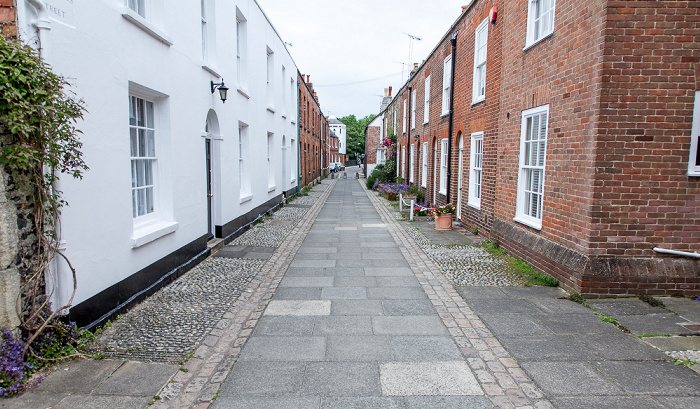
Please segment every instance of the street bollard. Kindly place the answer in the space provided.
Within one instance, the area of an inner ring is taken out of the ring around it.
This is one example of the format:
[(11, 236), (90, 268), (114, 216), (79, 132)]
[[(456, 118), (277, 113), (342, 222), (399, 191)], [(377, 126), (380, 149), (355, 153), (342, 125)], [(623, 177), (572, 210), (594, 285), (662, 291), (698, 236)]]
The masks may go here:
[(410, 207), (411, 205), (410, 212), (410, 221), (413, 221), (414, 219), (414, 204), (415, 202), (412, 198), (410, 201)]
[(400, 192), (399, 194), (399, 211), (402, 212), (403, 202), (402, 194)]

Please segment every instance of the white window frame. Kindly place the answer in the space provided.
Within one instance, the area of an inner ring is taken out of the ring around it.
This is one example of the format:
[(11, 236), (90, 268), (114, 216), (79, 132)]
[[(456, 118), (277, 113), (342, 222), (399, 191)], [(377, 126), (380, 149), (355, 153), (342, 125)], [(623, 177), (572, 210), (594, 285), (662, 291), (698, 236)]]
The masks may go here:
[(409, 156), (410, 154), (409, 169), (409, 183), (414, 183), (414, 177), (415, 169), (414, 171), (415, 159), (415, 152), (416, 144), (411, 144), (410, 147), (410, 151)]
[(421, 183), (421, 187), (426, 188), (427, 186), (428, 163), (428, 142), (423, 142), (422, 157), (422, 166)]
[(377, 165), (384, 165), (386, 162), (386, 148), (380, 147), (381, 148), (377, 148)]
[(449, 114), (450, 107), (452, 71), (452, 55), (450, 54), (444, 59), (443, 66), (443, 75), (442, 98), (442, 116)]
[(430, 76), (427, 76), (425, 80), (424, 87), (424, 124), (428, 123), (429, 121), (430, 96)]
[(268, 185), (268, 193), (276, 189), (276, 182), (274, 162), (274, 133), (268, 131), (267, 136), (267, 163)]
[(150, 16), (150, 2), (147, 0), (126, 0), (127, 7), (145, 19), (148, 19)]
[[(549, 117), (549, 104), (523, 111), (522, 116), (517, 200), (515, 221), (539, 230), (542, 226), (543, 200), (545, 180), (547, 137)], [(531, 123), (527, 122), (532, 119)]]
[(411, 93), (411, 129), (415, 129), (416, 119), (416, 100), (417, 90), (413, 89)]
[(201, 10), (201, 24), (202, 46), (202, 60), (206, 63), (208, 60), (208, 34), (207, 29), (207, 11), (208, 7), (207, 4), (207, 0), (200, 0)]
[(274, 52), (268, 45), (266, 53), (266, 60), (267, 72), (266, 76), (267, 94), (267, 107), (268, 111), (274, 112)]
[(700, 176), (700, 91), (695, 91), (695, 97), (691, 135), (691, 140), (688, 164), (688, 176)]
[(471, 133), (470, 164), (468, 200), (467, 205), (480, 210), (483, 181), (483, 139), (484, 133), (482, 132)]
[(402, 133), (406, 133), (407, 127), (407, 99), (406, 97), (403, 101), (403, 116), (402, 129)]
[(487, 58), (488, 32), (488, 18), (482, 21), (475, 31), (475, 36), (473, 82), (473, 95), (472, 104), (475, 104), (485, 100), (485, 94)]
[(237, 89), (242, 95), (247, 96), (245, 89), (247, 85), (247, 65), (248, 61), (247, 54), (247, 20), (238, 8), (236, 8), (236, 51), (237, 73)]
[(445, 139), (441, 139), (440, 152), (440, 178), (439, 193), (443, 195), (447, 195), (447, 183), (448, 151), (448, 138), (443, 138)]
[(239, 173), (240, 195), (240, 199), (241, 203), (251, 199), (252, 197), (249, 167), (249, 126), (239, 121)]
[(528, 12), (527, 27), (526, 44), (525, 49), (533, 46), (552, 34), (554, 30), (555, 4), (555, 0), (528, 0)]
[(282, 117), (286, 119), (287, 109), (287, 99), (288, 101), (286, 88), (284, 85), (284, 80), (286, 77), (286, 68), (283, 64), (282, 67), (282, 87), (281, 85), (282, 93)]
[[(157, 144), (155, 101), (147, 97), (130, 93), (129, 98), (129, 122), (130, 144), (131, 176), (132, 215), (135, 225), (158, 217), (159, 203), (158, 197), (160, 186), (158, 179), (159, 162), (156, 152)], [(143, 112), (139, 114), (139, 105)], [(144, 212), (140, 210), (145, 207)]]

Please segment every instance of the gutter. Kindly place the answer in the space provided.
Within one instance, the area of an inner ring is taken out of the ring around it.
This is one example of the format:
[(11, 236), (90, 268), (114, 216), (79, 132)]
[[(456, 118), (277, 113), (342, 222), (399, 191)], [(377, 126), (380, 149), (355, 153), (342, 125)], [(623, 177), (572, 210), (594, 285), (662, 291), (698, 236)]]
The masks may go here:
[(654, 251), (659, 253), (675, 255), (700, 259), (700, 253), (696, 252), (690, 253), (691, 252), (686, 252), (673, 250), (654, 247), (653, 250)]
[(38, 16), (36, 20), (31, 25), (37, 29), (39, 41), (39, 56), (45, 59), (48, 51), (48, 33), (51, 29), (51, 22), (48, 17), (48, 13), (45, 3), (39, 0), (25, 0), (37, 10)]
[(450, 40), (452, 47), (451, 70), (451, 78), (450, 101), (449, 114), (448, 137), (447, 171), (446, 201), (446, 204), (450, 203), (451, 169), (452, 144), (453, 125), (454, 103), (455, 68), (456, 64), (456, 43), (458, 31), (455, 31)]

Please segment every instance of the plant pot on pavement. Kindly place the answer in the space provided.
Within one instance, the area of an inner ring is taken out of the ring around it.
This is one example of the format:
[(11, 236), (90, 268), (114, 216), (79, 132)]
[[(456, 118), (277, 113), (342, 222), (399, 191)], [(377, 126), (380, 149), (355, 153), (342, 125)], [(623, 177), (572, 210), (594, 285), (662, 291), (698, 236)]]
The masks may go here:
[(452, 224), (453, 214), (449, 213), (444, 214), (436, 215), (435, 220), (435, 229), (439, 231), (447, 231), (452, 230)]

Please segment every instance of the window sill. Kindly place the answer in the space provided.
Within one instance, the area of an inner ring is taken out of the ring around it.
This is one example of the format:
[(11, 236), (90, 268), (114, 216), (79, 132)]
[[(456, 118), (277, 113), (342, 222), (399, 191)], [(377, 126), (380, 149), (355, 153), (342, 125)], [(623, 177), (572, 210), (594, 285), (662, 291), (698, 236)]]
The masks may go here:
[(541, 220), (527, 219), (521, 216), (516, 216), (513, 220), (516, 222), (523, 224), (537, 230), (541, 230), (542, 229)]
[(281, 116), (284, 120), (285, 119), (287, 118), (287, 115), (283, 113)]
[(440, 195), (446, 196), (446, 191), (447, 190), (443, 191), (442, 190), (438, 192)]
[(474, 99), (472, 102), (472, 106), (473, 106), (485, 101), (485, 96), (477, 99)]
[(688, 171), (687, 176), (692, 177), (700, 177), (700, 172), (689, 172)]
[(248, 93), (244, 90), (242, 88), (238, 87), (236, 91), (247, 99), (250, 99), (250, 97)]
[(241, 195), (240, 202), (241, 204), (252, 200), (253, 196), (252, 194), (246, 193), (242, 193)]
[(160, 41), (168, 46), (172, 46), (173, 42), (170, 37), (165, 34), (157, 28), (150, 22), (144, 18), (128, 7), (124, 6), (122, 9), (122, 16), (128, 21), (132, 23), (139, 28), (156, 39)]
[(161, 221), (153, 224), (149, 224), (143, 227), (135, 228), (133, 235), (131, 239), (132, 244), (132, 248), (137, 248), (142, 246), (171, 233), (175, 232), (180, 227), (178, 222)]
[(268, 109), (266, 110), (274, 114), (276, 112), (275, 109), (269, 106), (265, 109)]
[(479, 203), (473, 202), (468, 202), (467, 205), (475, 209), (479, 210), (481, 209), (480, 205), (480, 201)]
[(276, 190), (277, 188), (277, 186), (275, 185), (271, 186), (268, 186), (268, 193), (270, 193)]
[(523, 51), (526, 51), (538, 44), (544, 40), (552, 36), (553, 35), (553, 31), (543, 36), (537, 40), (526, 45), (523, 49)]
[(441, 117), (444, 117), (448, 115), (449, 114), (449, 110), (448, 112), (443, 112), (441, 115)]
[(203, 66), (202, 64), (202, 68), (218, 78), (221, 78), (221, 76), (218, 72), (218, 69), (214, 68), (211, 64), (206, 63), (205, 62)]

